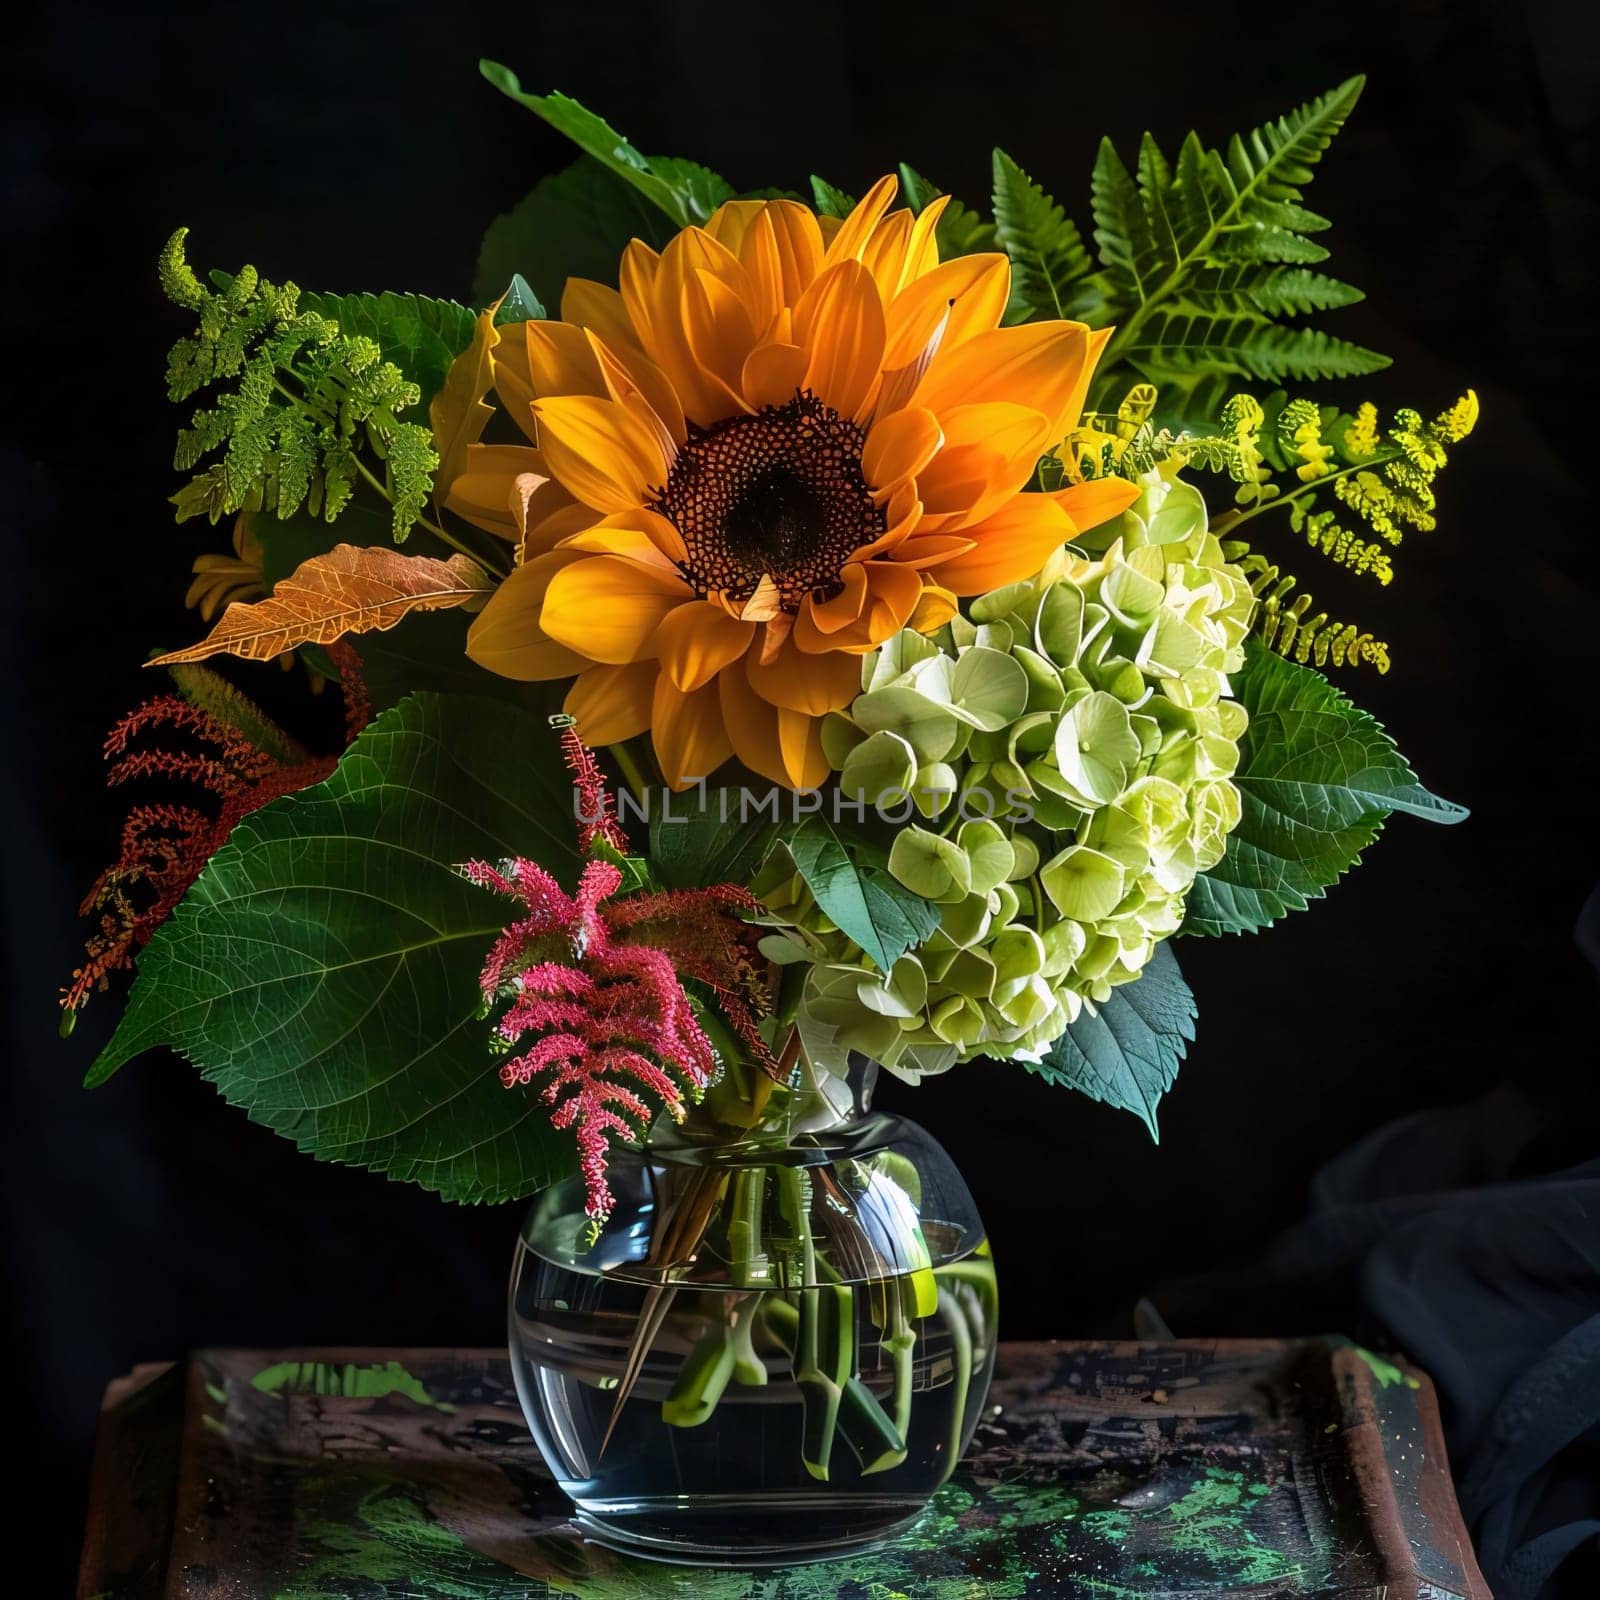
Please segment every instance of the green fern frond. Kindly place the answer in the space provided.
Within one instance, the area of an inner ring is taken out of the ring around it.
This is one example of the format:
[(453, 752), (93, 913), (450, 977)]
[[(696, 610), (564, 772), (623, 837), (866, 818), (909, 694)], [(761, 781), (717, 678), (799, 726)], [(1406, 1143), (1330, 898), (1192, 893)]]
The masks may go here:
[[(940, 259), (946, 260), (965, 255), (994, 250), (996, 246), (996, 227), (978, 212), (952, 197), (948, 201), (936, 228), (936, 238)], [(902, 162), (898, 168), (904, 198), (910, 210), (917, 215), (930, 203), (946, 193), (907, 164)]]
[(1171, 163), (1152, 134), (1145, 135), (1132, 173), (1109, 141), (1102, 142), (1093, 175), (1093, 212), (1103, 272), (1092, 278), (1103, 299), (1098, 320), (1118, 325), (1102, 364), (1102, 389), (1127, 381), (1121, 363), (1191, 400), (1220, 377), (1271, 382), (1365, 375), (1388, 365), (1386, 357), (1317, 329), (1285, 322), (1353, 303), (1360, 291), (1310, 268), (1327, 257), (1327, 249), (1310, 236), (1327, 228), (1327, 219), (1304, 207), (1302, 190), (1359, 96), (1363, 80), (1355, 78), (1288, 115), (1229, 141), (1225, 151), (1210, 149), (1191, 132)]
[(1250, 580), (1258, 601), (1253, 630), (1267, 647), (1296, 662), (1320, 667), (1370, 665), (1382, 675), (1390, 670), (1389, 646), (1353, 623), (1335, 620), (1325, 611), (1313, 611), (1313, 596), (1304, 592), (1291, 598), (1298, 579), (1236, 542), (1224, 542), (1223, 553), (1240, 566)]
[(826, 181), (814, 173), (810, 180), (815, 208), (819, 215), (840, 218), (847, 217), (856, 204), (856, 198)]
[[(168, 392), (180, 401), (215, 383), (232, 382), (179, 433), (173, 462), (179, 471), (192, 472), (206, 456), (222, 453), (173, 497), (179, 522), (200, 514), (215, 522), (242, 509), (263, 510), (285, 519), (304, 505), (331, 522), (343, 509), (358, 478), (369, 473), (393, 504), (393, 537), (401, 541), (423, 514), (438, 461), (428, 427), (401, 418), (421, 401), (421, 387), (385, 356), (378, 339), (348, 330), (316, 309), (301, 309), (296, 285), (273, 285), (247, 266), (234, 276), (216, 274), (217, 289), (206, 289), (185, 258), (186, 229), (178, 229), (162, 252), (158, 269), (162, 286), (175, 303), (197, 315), (197, 335), (178, 340), (169, 357)], [(452, 324), (425, 309), (444, 304), (393, 297), (409, 311), (409, 326), (426, 324), (432, 357), (445, 349), (439, 329)], [(363, 463), (363, 453), (384, 468), (382, 479)]]
[(1093, 262), (1077, 229), (1061, 207), (1003, 151), (996, 148), (992, 157), (995, 236), (1012, 262), (1012, 288), (1008, 319), (1013, 322), (1041, 318), (1069, 318), (1075, 314), (1074, 287), (1093, 272)]

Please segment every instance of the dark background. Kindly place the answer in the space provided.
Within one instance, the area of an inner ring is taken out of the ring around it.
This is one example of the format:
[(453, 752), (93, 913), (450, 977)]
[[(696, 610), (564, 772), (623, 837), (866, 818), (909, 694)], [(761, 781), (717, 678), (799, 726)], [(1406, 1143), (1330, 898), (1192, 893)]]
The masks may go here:
[[(1594, 489), (1596, 58), (1572, 7), (1482, 3), (1268, 8), (870, 5), (548, 4), (330, 8), (280, 1), (135, 12), (93, 3), (31, 11), (13, 27), (7, 88), (6, 519), (0, 645), (5, 654), (3, 1073), (0, 1077), (15, 1464), (49, 1488), (35, 1538), (63, 1573), (78, 1531), (88, 1448), (100, 1387), (131, 1364), (206, 1344), (495, 1344), (515, 1212), (450, 1210), (422, 1192), (306, 1161), (167, 1057), (144, 1061), (91, 1097), (76, 1086), (118, 1003), (96, 1002), (72, 1043), (56, 1041), (54, 997), (76, 960), (75, 901), (113, 850), (120, 806), (101, 789), (100, 736), (148, 687), (136, 668), (151, 643), (193, 634), (181, 601), (205, 525), (171, 526), (169, 452), (179, 414), (162, 399), (162, 357), (183, 323), (155, 289), (153, 257), (176, 222), (192, 226), (191, 257), (332, 290), (392, 287), (466, 299), (482, 227), (571, 154), (558, 137), (476, 77), (480, 53), (593, 104), (645, 149), (697, 157), (740, 186), (802, 183), (811, 170), (857, 192), (900, 159), (980, 202), (997, 138), (1087, 225), (1088, 169), (1102, 131), (1128, 147), (1147, 126), (1171, 146), (1192, 123), (1214, 142), (1365, 69), (1367, 96), (1318, 176), (1310, 201), (1334, 220), (1332, 271), (1368, 290), (1337, 330), (1396, 356), (1394, 368), (1345, 395), (1435, 411), (1474, 384), (1484, 420), (1442, 480), (1439, 532), (1408, 539), (1394, 588), (1356, 596), (1398, 669), (1346, 685), (1391, 728), (1428, 785), (1474, 810), (1457, 830), (1397, 819), (1364, 870), (1265, 939), (1185, 942), (1179, 954), (1201, 1005), (1201, 1031), (1152, 1144), (1134, 1119), (1047, 1088), (1016, 1068), (976, 1067), (881, 1098), (939, 1133), (968, 1174), (992, 1228), (1011, 1336), (1128, 1334), (1135, 1299), (1150, 1292), (1179, 1333), (1359, 1330), (1385, 1324), (1358, 1246), (1262, 1273), (1268, 1242), (1305, 1215), (1311, 1175), (1370, 1129), (1419, 1111), (1425, 1148), (1455, 1139), (1442, 1187), (1546, 1174), (1594, 1157), (1595, 981), (1571, 935), (1600, 859), (1595, 704), (1600, 656)], [(1395, 1188), (1415, 1148), (1378, 1160)]]

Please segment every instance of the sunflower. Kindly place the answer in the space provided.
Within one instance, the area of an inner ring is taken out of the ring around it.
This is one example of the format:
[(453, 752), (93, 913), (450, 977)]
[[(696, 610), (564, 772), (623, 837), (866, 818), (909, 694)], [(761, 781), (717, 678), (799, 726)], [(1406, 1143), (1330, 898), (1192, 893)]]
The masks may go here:
[(841, 223), (790, 200), (730, 201), (656, 251), (636, 239), (623, 253), (617, 290), (584, 279), (568, 282), (557, 320), (516, 325), (492, 354), (495, 393), (536, 447), (473, 445), (444, 503), (473, 522), (519, 541), (519, 563), (473, 623), (467, 653), (487, 669), (520, 680), (574, 679), (565, 703), (590, 745), (608, 745), (649, 731), (666, 780), (679, 788), (733, 759), (788, 788), (816, 787), (828, 776), (820, 720), (859, 693), (861, 657), (906, 626), (929, 633), (956, 614), (958, 600), (1034, 574), (1065, 541), (1124, 509), (1138, 491), (1123, 481), (1084, 482), (1053, 493), (1025, 492), (1040, 456), (1075, 427), (1106, 331), (1063, 320), (1001, 327), (1011, 281), (1006, 256), (980, 253), (939, 262), (935, 236), (943, 199), (919, 213), (891, 209), (896, 181), (883, 178)]

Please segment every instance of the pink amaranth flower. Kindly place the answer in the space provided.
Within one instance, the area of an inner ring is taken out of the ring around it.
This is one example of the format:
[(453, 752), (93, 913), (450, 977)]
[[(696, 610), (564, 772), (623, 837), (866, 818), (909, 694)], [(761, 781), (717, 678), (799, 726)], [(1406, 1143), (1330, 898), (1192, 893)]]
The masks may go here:
[(623, 883), (615, 864), (598, 858), (587, 863), (573, 897), (536, 863), (518, 858), (497, 869), (475, 861), (463, 870), (472, 881), (523, 901), (525, 913), (506, 928), (489, 952), (480, 981), (487, 1000), (510, 999), (495, 1029), (508, 1044), (528, 1046), (504, 1064), (499, 1077), (508, 1088), (544, 1082), (539, 1097), (551, 1108), (554, 1127), (575, 1130), (589, 1216), (597, 1222), (609, 1214), (615, 1200), (606, 1181), (607, 1153), (612, 1141), (642, 1138), (653, 1114), (639, 1090), (647, 1091), (675, 1118), (684, 1115), (684, 1089), (701, 1090), (711, 1083), (718, 1061), (667, 954), (658, 948), (615, 941), (604, 905)]

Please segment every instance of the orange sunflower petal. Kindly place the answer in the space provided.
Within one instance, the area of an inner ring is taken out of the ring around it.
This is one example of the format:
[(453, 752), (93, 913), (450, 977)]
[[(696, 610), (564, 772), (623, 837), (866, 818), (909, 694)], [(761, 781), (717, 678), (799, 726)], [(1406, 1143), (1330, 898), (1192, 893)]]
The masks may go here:
[(823, 749), (821, 738), (821, 719), (812, 717), (802, 712), (778, 708), (778, 729), (779, 743), (788, 784), (796, 790), (819, 789), (830, 777), (831, 766)]
[(555, 550), (514, 569), (493, 593), (468, 630), (466, 653), (471, 660), (497, 675), (520, 681), (540, 681), (571, 676), (589, 664), (584, 655), (551, 638), (542, 625), (545, 597), (552, 580), (581, 557)]
[(1090, 330), (1082, 323), (1041, 321), (979, 333), (954, 348), (942, 348), (915, 393), (915, 402), (941, 414), (958, 406), (989, 401), (1008, 401), (1036, 409), (1047, 415), (1050, 438), (1059, 440), (1074, 426), (1092, 367)]
[(940, 195), (931, 200), (917, 216), (909, 238), (901, 281), (895, 286), (896, 290), (930, 272), (939, 264), (937, 229), (950, 202), (950, 195)]
[(725, 201), (714, 210), (705, 225), (706, 232), (733, 253), (739, 254), (744, 240), (765, 210), (766, 202), (759, 200), (735, 200)]
[(655, 682), (659, 674), (659, 665), (652, 660), (617, 666), (593, 666), (580, 673), (566, 695), (562, 709), (575, 719), (580, 737), (592, 747), (604, 747), (644, 733), (650, 724)]
[(749, 307), (754, 325), (760, 334), (765, 334), (786, 303), (784, 296), (784, 268), (774, 227), (767, 207), (763, 205), (758, 216), (750, 222), (737, 249), (749, 282)]
[(441, 501), (446, 509), (485, 530), (513, 543), (523, 537), (529, 504), (537, 490), (547, 490), (546, 503), (570, 503), (570, 496), (549, 478), (542, 454), (526, 445), (468, 445), (462, 470), (451, 480)]
[(1140, 491), (1137, 485), (1123, 479), (1112, 477), (1086, 481), (1053, 492), (1047, 497), (1060, 506), (1072, 522), (1075, 531), (1088, 531), (1122, 513), (1138, 499)]
[(554, 575), (545, 594), (541, 622), (548, 635), (578, 651), (591, 662), (619, 665), (654, 656), (654, 638), (657, 628), (670, 611), (693, 597), (692, 591), (672, 572), (614, 555), (581, 555)]
[(940, 418), (945, 445), (917, 477), (917, 492), (924, 504), (926, 531), (948, 531), (971, 521), (978, 521), (1021, 490), (1034, 473), (1039, 456), (1053, 441), (1050, 421), (1040, 410), (1009, 402), (990, 401), (950, 408)]
[(798, 646), (813, 654), (835, 649), (833, 637), (860, 618), (867, 601), (867, 578), (864, 563), (856, 562), (845, 565), (840, 574), (841, 591), (828, 600), (819, 602), (808, 596), (803, 600), (795, 621), (794, 636)]
[(892, 175), (886, 175), (875, 183), (862, 198), (839, 227), (824, 253), (824, 266), (830, 266), (842, 260), (859, 259), (895, 196), (898, 186), (897, 179)]
[(562, 547), (597, 554), (616, 555), (671, 574), (677, 574), (687, 553), (680, 534), (669, 520), (657, 513), (643, 508), (608, 516), (564, 539)]
[(656, 631), (654, 644), (664, 672), (681, 692), (692, 693), (743, 656), (754, 638), (756, 625), (730, 617), (723, 607), (701, 599), (681, 604), (663, 618)]
[(914, 220), (910, 212), (902, 208), (886, 215), (875, 229), (862, 251), (860, 260), (877, 283), (881, 297), (886, 303), (899, 290), (905, 269), (907, 252), (913, 228)]
[(683, 332), (690, 351), (704, 374), (713, 375), (720, 388), (735, 396), (745, 360), (756, 345), (757, 331), (746, 299), (723, 278), (705, 270), (696, 270), (685, 285), (682, 303)]
[(860, 692), (861, 664), (858, 656), (837, 651), (821, 654), (803, 654), (797, 649), (792, 636), (779, 647), (771, 662), (763, 663), (754, 651), (746, 655), (744, 670), (751, 685), (762, 698), (776, 706), (817, 716), (842, 708)]
[(877, 645), (907, 625), (923, 593), (924, 584), (921, 572), (889, 560), (865, 562), (868, 600), (865, 615), (872, 644)]
[(576, 498), (602, 512), (624, 511), (638, 506), (666, 479), (666, 466), (659, 440), (647, 425), (616, 402), (580, 395), (558, 395), (535, 402), (540, 444), (553, 473)]
[(1025, 580), (1037, 574), (1051, 555), (1077, 531), (1065, 511), (1046, 494), (1021, 493), (983, 522), (962, 530), (973, 543), (972, 550), (926, 568), (928, 579), (960, 596), (981, 594), (1008, 583)]
[(885, 500), (898, 488), (924, 470), (945, 440), (937, 416), (924, 408), (914, 407), (898, 411), (874, 423), (866, 438), (862, 453), (862, 470), (877, 500)]
[(824, 252), (823, 233), (817, 217), (809, 208), (799, 202), (779, 199), (768, 204), (766, 216), (772, 228), (782, 273), (782, 304), (794, 307), (821, 269)]
[(663, 672), (658, 676), (652, 701), (651, 728), (654, 747), (667, 784), (676, 791), (686, 788), (700, 778), (708, 777), (733, 754), (733, 746), (722, 718), (720, 692), (714, 681), (688, 695), (681, 692)]
[(659, 434), (664, 456), (670, 465), (677, 447), (686, 437), (686, 428), (681, 406), (665, 375), (635, 347), (623, 346), (620, 353), (591, 330), (585, 332), (593, 352), (606, 396), (633, 410)]
[(846, 417), (863, 417), (881, 369), (885, 339), (885, 324), (882, 303), (870, 272), (860, 262), (847, 259), (825, 269), (795, 308), (794, 323), (795, 341), (809, 351), (809, 363), (802, 383), (823, 402)]
[(960, 611), (957, 596), (947, 589), (934, 585), (924, 586), (916, 607), (906, 625), (919, 633), (931, 633), (951, 620)]
[(560, 500), (553, 499), (546, 505), (543, 500), (547, 489), (560, 489), (553, 479), (551, 483), (537, 492), (527, 507), (527, 524), (518, 548), (518, 561), (525, 561), (536, 555), (553, 549), (566, 539), (595, 524), (602, 516), (592, 508), (572, 500), (562, 490)]
[(639, 346), (638, 336), (628, 315), (627, 308), (619, 291), (596, 281), (572, 277), (566, 283), (560, 303), (561, 321), (581, 326), (592, 331), (614, 350), (619, 352)]
[(524, 324), (529, 374), (534, 396), (581, 395), (605, 398), (608, 393), (588, 332), (583, 328), (567, 322), (530, 320)]
[(899, 366), (913, 359), (924, 347), (946, 312), (949, 316), (941, 343), (954, 348), (976, 334), (997, 328), (1009, 301), (1010, 265), (1007, 256), (995, 254), (980, 254), (954, 258), (911, 282), (889, 304), (887, 314), (889, 340), (886, 365)]
[(761, 698), (750, 685), (743, 671), (724, 671), (716, 681), (722, 718), (738, 760), (753, 772), (771, 782), (784, 786), (790, 783), (778, 729), (779, 709)]
[(784, 343), (769, 343), (754, 349), (744, 363), (740, 387), (746, 404), (753, 409), (788, 403), (803, 386), (810, 358), (807, 351), (796, 345)]

